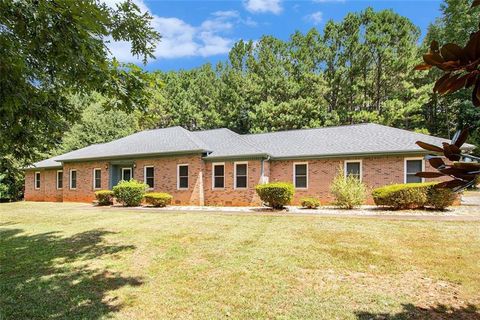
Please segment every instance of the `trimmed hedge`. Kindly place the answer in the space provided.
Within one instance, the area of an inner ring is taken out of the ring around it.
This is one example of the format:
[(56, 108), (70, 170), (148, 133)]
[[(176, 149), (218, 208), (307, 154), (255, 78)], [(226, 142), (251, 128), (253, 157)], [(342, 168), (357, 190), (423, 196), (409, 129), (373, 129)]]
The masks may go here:
[(320, 206), (320, 202), (317, 198), (311, 197), (306, 197), (301, 199), (301, 206), (305, 208), (311, 209), (315, 209), (319, 207)]
[(145, 192), (148, 186), (144, 183), (134, 180), (130, 180), (128, 181), (121, 181), (115, 186), (113, 188), (114, 195), (117, 200), (125, 206), (139, 206), (144, 198)]
[(171, 204), (171, 202), (173, 198), (173, 196), (167, 193), (146, 193), (144, 197), (146, 203), (152, 205), (156, 207), (164, 207), (167, 205)]
[(428, 206), (438, 209), (443, 209), (453, 204), (456, 198), (456, 194), (449, 189), (441, 189), (433, 187), (438, 183), (436, 182), (430, 182), (428, 183), (420, 183), (398, 184), (391, 185), (379, 188), (373, 190), (372, 196), (376, 205), (390, 207), (394, 209), (410, 209), (421, 208)]
[(273, 183), (262, 184), (256, 186), (256, 191), (262, 201), (266, 204), (274, 209), (282, 209), (286, 205), (290, 203), (293, 197), (295, 191), (293, 184), (289, 183), (279, 182), (275, 182)]
[(102, 206), (111, 205), (113, 204), (114, 192), (111, 190), (100, 190), (95, 192), (95, 196), (98, 203), (98, 205)]

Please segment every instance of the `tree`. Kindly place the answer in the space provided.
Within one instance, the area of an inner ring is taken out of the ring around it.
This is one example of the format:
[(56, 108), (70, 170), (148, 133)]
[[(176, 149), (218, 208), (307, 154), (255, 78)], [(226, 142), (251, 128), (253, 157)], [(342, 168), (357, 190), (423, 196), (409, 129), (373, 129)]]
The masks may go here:
[(129, 111), (144, 105), (146, 100), (144, 89), (150, 83), (148, 75), (141, 69), (133, 65), (122, 65), (111, 59), (106, 40), (130, 41), (132, 54), (145, 60), (153, 56), (155, 46), (160, 37), (150, 24), (151, 16), (147, 13), (141, 13), (138, 7), (128, 0), (112, 8), (97, 0), (21, 1), (5, 0), (0, 2), (0, 153), (2, 157), (11, 156), (27, 163), (36, 159), (40, 154), (48, 151), (59, 142), (68, 123), (77, 119), (80, 111), (70, 105), (67, 97), (73, 93), (86, 94), (94, 90), (101, 92), (110, 103), (109, 107)]

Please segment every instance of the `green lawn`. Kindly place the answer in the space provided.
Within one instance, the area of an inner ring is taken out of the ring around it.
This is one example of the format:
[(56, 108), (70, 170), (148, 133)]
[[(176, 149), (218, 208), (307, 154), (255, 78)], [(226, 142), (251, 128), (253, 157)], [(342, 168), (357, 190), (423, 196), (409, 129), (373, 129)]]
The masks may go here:
[(480, 222), (397, 221), (263, 214), (165, 213), (116, 209), (97, 209), (84, 204), (15, 203), (0, 205), (0, 319), (154, 319), (177, 318), (214, 319), (221, 318), (244, 319), (260, 318), (277, 319), (480, 319)]

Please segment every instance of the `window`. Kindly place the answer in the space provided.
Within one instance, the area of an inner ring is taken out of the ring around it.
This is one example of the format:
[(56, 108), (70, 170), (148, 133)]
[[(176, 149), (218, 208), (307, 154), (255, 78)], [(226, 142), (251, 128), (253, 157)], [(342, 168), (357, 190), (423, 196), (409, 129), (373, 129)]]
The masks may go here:
[(213, 188), (224, 188), (225, 182), (224, 184), (225, 176), (225, 166), (222, 162), (221, 164), (212, 164), (213, 170)]
[(56, 181), (57, 185), (57, 189), (62, 189), (63, 187), (63, 171), (59, 170), (58, 172), (57, 170), (57, 179)]
[(95, 168), (93, 171), (93, 181), (94, 189), (101, 189), (101, 169), (99, 168)]
[(76, 189), (77, 185), (77, 171), (72, 169), (71, 171), (70, 169), (70, 189)]
[(178, 179), (178, 183), (177, 188), (180, 189), (188, 189), (188, 165), (178, 165), (177, 167)]
[(35, 189), (40, 189), (41, 183), (41, 177), (40, 172), (35, 172), (34, 179), (34, 185)]
[(416, 183), (423, 182), (423, 178), (419, 177), (415, 175), (418, 171), (419, 172), (423, 171), (423, 159), (421, 158), (416, 158), (414, 159), (405, 159), (405, 183)]
[(294, 182), (295, 188), (301, 188), (305, 189), (308, 188), (308, 164), (306, 163), (294, 163)]
[(235, 188), (247, 188), (248, 182), (247, 184), (248, 177), (247, 179), (248, 173), (248, 163), (235, 163)]
[(132, 178), (132, 169), (130, 168), (122, 168), (122, 180), (127, 181), (131, 180)]
[(345, 173), (344, 171), (345, 177), (349, 176), (353, 176), (359, 179), (360, 181), (362, 178), (362, 162), (359, 160), (348, 160), (350, 161), (345, 161)]
[(153, 189), (154, 187), (154, 167), (152, 166), (145, 166), (144, 169), (144, 182), (148, 185), (150, 189)]

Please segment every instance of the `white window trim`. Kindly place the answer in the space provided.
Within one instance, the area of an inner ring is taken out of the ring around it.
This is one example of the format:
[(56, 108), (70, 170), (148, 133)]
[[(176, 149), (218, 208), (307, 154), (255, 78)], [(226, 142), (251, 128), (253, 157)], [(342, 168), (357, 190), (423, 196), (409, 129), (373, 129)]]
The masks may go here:
[[(226, 173), (225, 166), (225, 162), (215, 162), (217, 163), (212, 163), (212, 190), (221, 190), (225, 189), (225, 177)], [(224, 168), (223, 183), (224, 187), (215, 187), (215, 170), (214, 170), (216, 166), (223, 166)]]
[[(238, 189), (242, 190), (244, 189), (248, 189), (248, 161), (243, 161), (239, 162), (234, 162), (234, 189)], [(237, 165), (239, 165), (240, 164), (245, 164), (246, 166), (246, 187), (237, 187)]]
[[(404, 182), (406, 185), (407, 181), (407, 161), (412, 160), (421, 160), (422, 162), (422, 171), (425, 171), (425, 159), (422, 157), (410, 157), (408, 158), (404, 158)], [(420, 181), (425, 182), (425, 179), (423, 178), (420, 179), (422, 180)]]
[(155, 170), (153, 165), (147, 165), (145, 166), (144, 167), (144, 183), (147, 184), (147, 178), (146, 174), (147, 168), (153, 168), (154, 170), (154, 177), (153, 175), (154, 183), (154, 187), (149, 187), (148, 190), (153, 190), (155, 186)]
[(360, 177), (360, 181), (364, 180), (363, 179), (363, 161), (360, 159), (353, 159), (351, 160), (345, 160), (344, 163), (344, 173), (345, 179), (347, 176), (347, 164), (350, 163), (360, 163), (360, 173), (359, 171)]
[(133, 171), (131, 167), (125, 167), (121, 168), (121, 180), (124, 180), (124, 172), (128, 170), (129, 172), (130, 170), (130, 180), (133, 179)]
[[(308, 162), (294, 162), (293, 165), (293, 182), (295, 189), (303, 190), (307, 190), (309, 186), (309, 167)], [(296, 184), (296, 178), (295, 180), (296, 174), (296, 165), (302, 165), (305, 164), (306, 166), (306, 187), (297, 187)]]
[(101, 173), (101, 168), (93, 168), (92, 175), (92, 179), (93, 177), (92, 182), (93, 190), (100, 190), (101, 188), (101, 180), (100, 183), (100, 188), (96, 188), (95, 185), (95, 172), (98, 170), (100, 170)]
[(77, 183), (78, 177), (78, 173), (76, 169), (70, 169), (69, 174), (69, 189), (72, 190), (76, 190), (77, 188), (78, 187), (72, 188), (72, 172), (75, 172), (76, 174), (76, 185)]
[[(58, 190), (62, 190), (63, 188), (63, 170), (57, 170), (56, 173), (56, 189)], [(62, 188), (59, 187), (59, 183), (58, 174), (61, 173), (62, 173)]]
[(186, 190), (190, 189), (188, 188), (190, 180), (189, 177), (189, 170), (187, 170), (188, 174), (187, 177), (188, 183), (186, 188), (181, 188), (180, 185), (180, 173), (179, 168), (182, 166), (187, 166), (188, 169), (189, 165), (190, 164), (177, 164), (177, 190)]
[[(41, 187), (41, 173), (40, 171), (36, 171), (34, 174), (34, 188), (35, 190), (39, 190)], [(37, 173), (39, 176), (40, 187), (37, 187)]]

